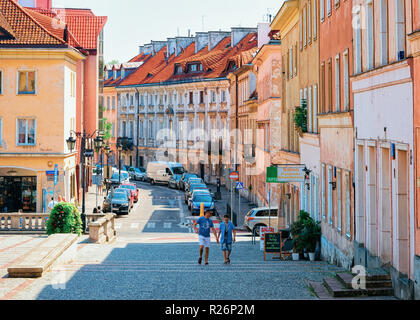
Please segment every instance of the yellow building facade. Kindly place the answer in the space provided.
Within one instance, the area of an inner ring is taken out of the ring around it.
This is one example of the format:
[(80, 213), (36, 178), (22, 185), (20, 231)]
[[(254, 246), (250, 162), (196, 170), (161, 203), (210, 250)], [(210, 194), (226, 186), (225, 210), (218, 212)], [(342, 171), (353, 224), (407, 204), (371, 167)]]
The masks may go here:
[[(76, 155), (68, 150), (66, 142), (71, 130), (76, 130), (76, 62), (85, 58), (81, 53), (70, 47), (58, 47), (45, 49), (25, 48), (0, 48), (0, 73), (1, 77), (0, 108), (0, 212), (44, 212), (55, 191), (55, 199), (62, 195), (67, 201), (76, 201)], [(57, 164), (59, 175), (54, 188), (54, 175), (50, 175)]]

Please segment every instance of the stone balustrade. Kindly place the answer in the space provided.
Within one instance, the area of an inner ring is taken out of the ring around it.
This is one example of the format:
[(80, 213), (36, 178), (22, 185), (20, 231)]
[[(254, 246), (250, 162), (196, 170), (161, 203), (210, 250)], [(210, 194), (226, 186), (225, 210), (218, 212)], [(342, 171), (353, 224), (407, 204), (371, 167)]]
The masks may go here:
[(115, 220), (116, 214), (106, 214), (105, 216), (93, 222), (89, 223), (89, 236), (90, 242), (100, 244), (107, 242), (112, 242), (116, 237)]
[[(39, 233), (46, 233), (46, 223), (49, 217), (50, 213), (0, 213), (0, 233), (16, 232)], [(91, 213), (86, 215), (86, 222), (88, 226), (92, 222), (94, 222), (105, 216), (105, 214), (95, 214)]]

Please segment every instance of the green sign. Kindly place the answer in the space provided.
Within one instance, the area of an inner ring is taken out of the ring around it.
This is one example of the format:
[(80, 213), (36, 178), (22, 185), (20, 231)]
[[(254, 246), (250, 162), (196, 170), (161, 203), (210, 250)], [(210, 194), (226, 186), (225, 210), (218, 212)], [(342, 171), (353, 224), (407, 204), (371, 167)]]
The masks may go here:
[(280, 165), (276, 167), (268, 167), (267, 170), (266, 183), (280, 183), (299, 182), (303, 183), (305, 180), (305, 176), (304, 167), (306, 166), (300, 165)]
[(264, 243), (265, 253), (280, 253), (281, 251), (281, 234), (279, 233), (266, 233)]

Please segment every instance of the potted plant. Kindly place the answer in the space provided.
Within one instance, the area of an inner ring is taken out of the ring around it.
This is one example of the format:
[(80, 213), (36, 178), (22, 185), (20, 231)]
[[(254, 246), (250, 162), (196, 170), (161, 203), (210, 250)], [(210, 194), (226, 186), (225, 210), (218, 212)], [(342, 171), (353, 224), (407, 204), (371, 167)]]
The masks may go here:
[(305, 242), (303, 237), (302, 239), (302, 233), (305, 227), (306, 222), (310, 219), (311, 219), (309, 213), (308, 213), (304, 211), (300, 211), (298, 220), (293, 223), (292, 224), (290, 228), (290, 233), (292, 234), (293, 240), (293, 252), (292, 257), (295, 261), (299, 260), (299, 255), (304, 253), (306, 247), (305, 246)]
[(317, 243), (320, 241), (321, 234), (321, 230), (320, 223), (311, 218), (309, 218), (309, 219), (305, 221), (300, 237), (302, 242), (303, 242), (306, 249), (308, 250), (310, 261), (314, 261), (315, 259), (315, 251)]

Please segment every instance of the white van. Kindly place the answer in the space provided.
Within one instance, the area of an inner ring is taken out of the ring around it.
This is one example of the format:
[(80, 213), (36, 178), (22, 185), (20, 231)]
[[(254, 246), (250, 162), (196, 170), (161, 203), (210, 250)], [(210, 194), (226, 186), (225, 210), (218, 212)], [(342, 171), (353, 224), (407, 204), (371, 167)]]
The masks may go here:
[(147, 173), (147, 178), (151, 184), (162, 183), (168, 184), (171, 176), (177, 175), (181, 175), (186, 171), (180, 163), (170, 162), (166, 162), (158, 161), (156, 162), (148, 162), (146, 171)]

